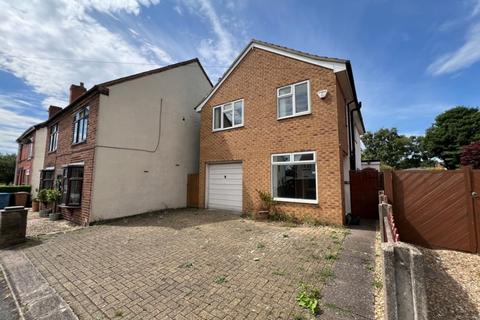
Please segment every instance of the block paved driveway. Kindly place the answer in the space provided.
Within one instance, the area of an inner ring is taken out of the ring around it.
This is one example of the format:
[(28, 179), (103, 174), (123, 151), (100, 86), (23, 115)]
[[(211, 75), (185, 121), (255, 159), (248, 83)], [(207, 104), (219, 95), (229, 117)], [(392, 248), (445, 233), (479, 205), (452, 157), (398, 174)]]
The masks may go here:
[(296, 298), (300, 283), (314, 284), (319, 288), (322, 270), (329, 260), (324, 257), (329, 251), (338, 249), (341, 245), (338, 236), (342, 234), (342, 230), (330, 227), (286, 226), (281, 223), (255, 222), (227, 212), (204, 210), (174, 210), (164, 213), (154, 213), (111, 222), (43, 239), (40, 244), (28, 246), (22, 249), (52, 287), (63, 297), (80, 319), (150, 319), (292, 319), (302, 314), (306, 320), (312, 316), (297, 306)]

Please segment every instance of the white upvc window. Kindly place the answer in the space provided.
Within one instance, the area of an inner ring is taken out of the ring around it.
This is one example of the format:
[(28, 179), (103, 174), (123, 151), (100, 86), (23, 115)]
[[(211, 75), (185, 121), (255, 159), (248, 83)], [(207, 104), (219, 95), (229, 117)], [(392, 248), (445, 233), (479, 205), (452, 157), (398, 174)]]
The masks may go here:
[(48, 151), (51, 152), (55, 151), (57, 150), (58, 142), (58, 124), (56, 124), (52, 126), (51, 125), (50, 130), (49, 146)]
[(308, 80), (282, 87), (277, 89), (277, 118), (280, 119), (303, 115), (311, 113), (310, 90), (310, 84), (309, 80)]
[(217, 106), (213, 108), (212, 125), (213, 131), (216, 131), (229, 129), (243, 126), (244, 122), (244, 100), (240, 99), (235, 101), (226, 103), (222, 105)]
[(32, 139), (28, 145), (28, 159), (31, 159), (33, 156), (33, 147), (34, 143)]
[(274, 200), (278, 201), (293, 202), (318, 204), (318, 190), (317, 175), (316, 152), (297, 152), (291, 153), (274, 154), (271, 156), (272, 180), (272, 193)]

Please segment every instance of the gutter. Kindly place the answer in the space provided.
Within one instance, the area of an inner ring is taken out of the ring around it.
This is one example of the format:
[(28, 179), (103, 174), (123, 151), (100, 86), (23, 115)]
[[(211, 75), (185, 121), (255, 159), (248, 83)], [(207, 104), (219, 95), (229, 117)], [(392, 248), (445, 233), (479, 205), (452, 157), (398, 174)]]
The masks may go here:
[[(353, 117), (354, 115), (354, 111), (358, 113), (361, 120), (361, 113), (360, 111), (362, 104), (360, 101), (353, 109), (349, 111), (350, 129), (350, 170), (356, 170), (355, 157), (356, 159), (356, 152), (354, 142), (355, 144), (355, 134)], [(357, 101), (352, 101), (347, 104), (347, 106), (351, 103)], [(363, 119), (362, 122), (362, 127), (363, 125)]]

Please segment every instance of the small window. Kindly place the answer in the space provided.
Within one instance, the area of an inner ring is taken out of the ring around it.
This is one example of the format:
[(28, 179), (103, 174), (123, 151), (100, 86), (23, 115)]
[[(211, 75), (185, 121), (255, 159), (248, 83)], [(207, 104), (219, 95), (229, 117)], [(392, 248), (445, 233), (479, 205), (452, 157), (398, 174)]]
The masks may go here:
[(89, 107), (85, 107), (78, 112), (74, 115), (73, 128), (73, 132), (72, 143), (75, 144), (80, 143), (86, 141), (87, 137), (88, 127), (88, 123)]
[(28, 145), (28, 159), (31, 159), (33, 156), (33, 141), (31, 141)]
[(305, 81), (298, 83), (294, 84), (277, 89), (277, 113), (278, 119), (301, 115), (310, 113), (310, 106), (309, 81)]
[(82, 166), (70, 166), (64, 168), (63, 172), (62, 191), (62, 204), (69, 206), (81, 206), (81, 201), (83, 182), (83, 173), (84, 171)]
[(297, 153), (272, 155), (272, 193), (275, 200), (292, 202), (313, 203), (317, 203), (317, 194), (316, 161), (314, 152), (301, 152)]
[(53, 189), (54, 187), (54, 170), (42, 170), (41, 172), (40, 189)]
[(213, 131), (228, 129), (243, 126), (244, 105), (243, 100), (237, 100), (239, 101), (230, 102), (213, 108)]
[(57, 150), (58, 142), (58, 124), (56, 124), (52, 126), (51, 125), (50, 130), (49, 146), (48, 151), (51, 152), (55, 151)]

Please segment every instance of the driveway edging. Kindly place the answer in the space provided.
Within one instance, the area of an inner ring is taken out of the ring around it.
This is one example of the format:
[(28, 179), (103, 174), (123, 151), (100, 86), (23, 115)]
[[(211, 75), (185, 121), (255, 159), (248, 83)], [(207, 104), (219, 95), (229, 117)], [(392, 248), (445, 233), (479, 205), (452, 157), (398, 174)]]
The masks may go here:
[(44, 319), (55, 318), (69, 320), (78, 320), (78, 318), (69, 306), (59, 294), (50, 286), (46, 280), (23, 252), (16, 250), (2, 250), (0, 257), (0, 264), (5, 276), (6, 281), (12, 293), (22, 319)]

